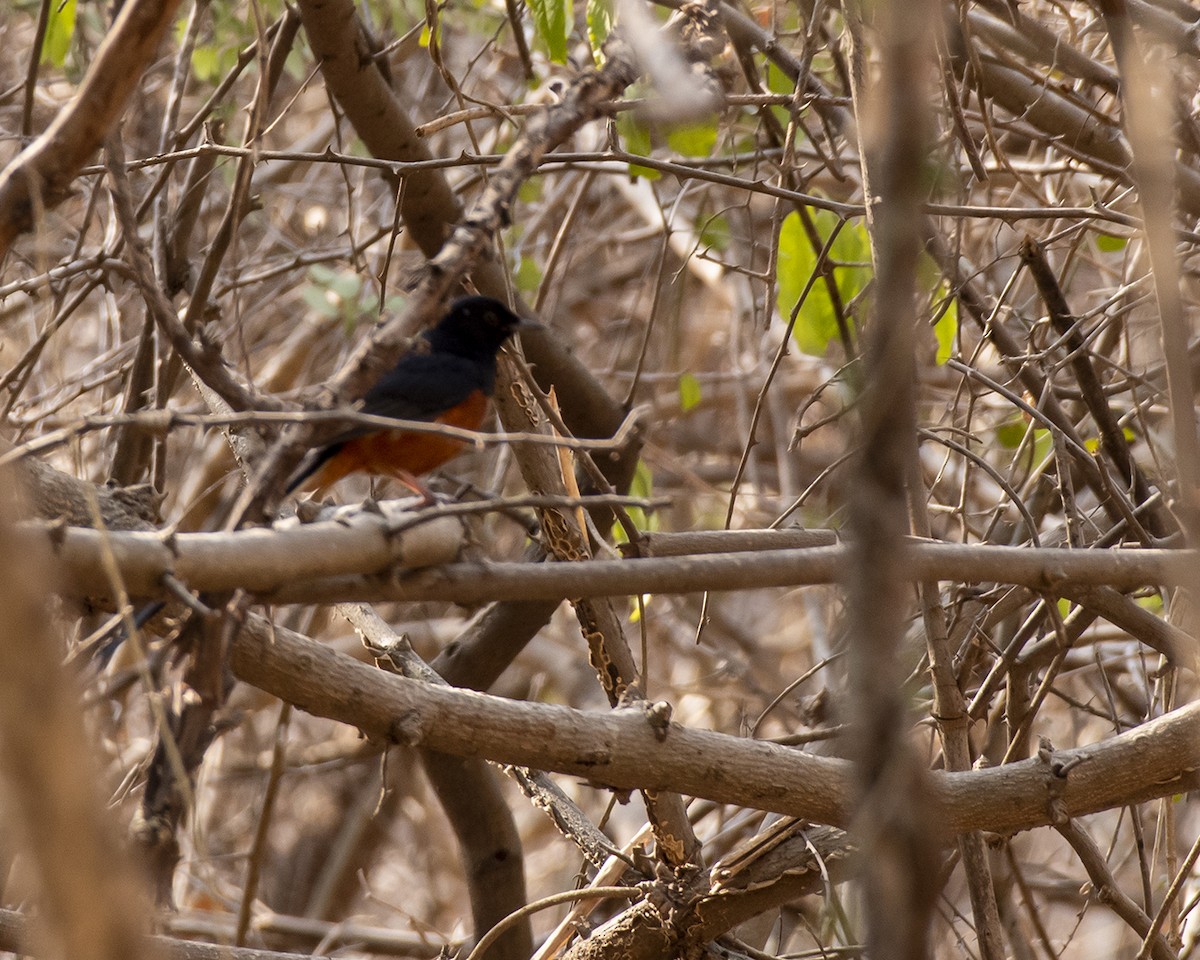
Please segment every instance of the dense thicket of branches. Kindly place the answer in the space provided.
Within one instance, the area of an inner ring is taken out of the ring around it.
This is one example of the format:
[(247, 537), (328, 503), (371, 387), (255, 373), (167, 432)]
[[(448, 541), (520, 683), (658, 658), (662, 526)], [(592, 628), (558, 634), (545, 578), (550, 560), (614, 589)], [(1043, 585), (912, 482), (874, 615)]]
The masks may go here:
[[(1200, 12), (1182, 0), (729, 3), (384, 3), (127, 0), (118, 13), (43, 0), (0, 16), (0, 394), (5, 495), (0, 535), (0, 949), (82, 957), (203, 954), (214, 941), (243, 951), (434, 957), (443, 946), (507, 957), (821, 956), (1185, 957), (1194, 947), (1200, 819), (1186, 799), (1200, 775), (1195, 594), (1200, 587), (1200, 444), (1197, 439)], [(434, 481), (446, 499), (415, 514), (389, 483), (358, 478), (337, 486), (338, 511), (282, 499), (282, 480), (304, 451), (354, 419), (347, 406), (463, 288), (487, 293), (545, 321), (503, 359), (494, 426)], [(498, 924), (528, 902), (557, 895), (558, 902)]]

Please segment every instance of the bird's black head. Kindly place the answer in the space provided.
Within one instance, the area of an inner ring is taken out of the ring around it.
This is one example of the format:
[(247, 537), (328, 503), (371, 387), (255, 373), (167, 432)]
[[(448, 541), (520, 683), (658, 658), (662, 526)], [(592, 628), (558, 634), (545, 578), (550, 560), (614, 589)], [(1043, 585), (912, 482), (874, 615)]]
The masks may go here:
[(470, 296), (456, 300), (442, 319), (424, 335), (434, 350), (475, 358), (485, 359), (494, 356), (506, 340), (519, 328), (533, 325), (518, 317), (499, 301), (485, 296)]

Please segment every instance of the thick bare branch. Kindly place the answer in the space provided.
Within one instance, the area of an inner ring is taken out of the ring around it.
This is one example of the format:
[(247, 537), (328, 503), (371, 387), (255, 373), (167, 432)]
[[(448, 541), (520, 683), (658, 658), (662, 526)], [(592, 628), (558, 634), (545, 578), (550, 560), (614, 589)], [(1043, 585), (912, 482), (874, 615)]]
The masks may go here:
[[(545, 704), (516, 702), (458, 689), (428, 685), (382, 673), (294, 633), (253, 618), (231, 645), (231, 664), (238, 677), (309, 712), (352, 725), (372, 738), (570, 774), (613, 788), (665, 790), (842, 825), (848, 820), (852, 785), (850, 764), (758, 741), (669, 724), (664, 735), (640, 709), (593, 713)], [(1063, 810), (1071, 817), (1195, 789), (1200, 783), (1200, 704), (1192, 704), (1099, 744), (1056, 752), (1001, 767), (933, 775), (932, 789), (949, 831), (978, 829), (1004, 833), (1051, 823)]]
[[(380, 576), (391, 565), (430, 566), (458, 549), (458, 540), (444, 541), (438, 526), (423, 520), (409, 532), (422, 547), (405, 548), (388, 523), (364, 513), (347, 530), (337, 526), (272, 531), (260, 528), (239, 533), (179, 534), (168, 543), (154, 533), (109, 533), (107, 537), (129, 589), (137, 596), (159, 596), (161, 575), (168, 572), (200, 589), (246, 589), (269, 601), (283, 603), (365, 600), (443, 600), (474, 604), (492, 599), (559, 600), (564, 598), (747, 589), (832, 583), (844, 575), (848, 549), (840, 546), (620, 560), (595, 560), (587, 564), (459, 563), (392, 578)], [(1193, 551), (1151, 550), (1080, 550), (911, 542), (901, 551), (904, 579), (1021, 584), (1043, 591), (1101, 585), (1122, 589), (1183, 583), (1197, 560)], [(105, 538), (93, 530), (28, 526), (23, 531), (30, 549), (57, 556), (63, 572), (61, 590), (68, 595), (108, 596), (110, 588), (95, 567)], [(327, 542), (331, 548), (322, 556), (296, 556), (294, 545)]]

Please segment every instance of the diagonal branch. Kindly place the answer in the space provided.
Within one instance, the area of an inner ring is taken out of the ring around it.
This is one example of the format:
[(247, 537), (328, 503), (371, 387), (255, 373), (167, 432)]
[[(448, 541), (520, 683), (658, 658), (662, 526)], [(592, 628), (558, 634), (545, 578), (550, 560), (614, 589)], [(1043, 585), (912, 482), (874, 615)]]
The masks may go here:
[(128, 0), (108, 33), (74, 99), (57, 116), (44, 133), (0, 174), (0, 261), (19, 234), (32, 228), (42, 212), (64, 200), (78, 171), (100, 145), (119, 116), (172, 21), (179, 0)]

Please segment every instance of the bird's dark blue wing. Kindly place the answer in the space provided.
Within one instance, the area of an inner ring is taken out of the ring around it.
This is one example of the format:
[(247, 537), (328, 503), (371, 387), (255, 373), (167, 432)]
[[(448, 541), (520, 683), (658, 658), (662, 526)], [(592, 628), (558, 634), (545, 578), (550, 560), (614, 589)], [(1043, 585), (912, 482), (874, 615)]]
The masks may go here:
[(403, 359), (364, 395), (361, 412), (373, 415), (409, 420), (432, 421), (465, 401), (479, 390), (490, 396), (494, 386), (494, 361), (487, 363), (449, 354), (435, 352), (431, 354), (411, 354)]

